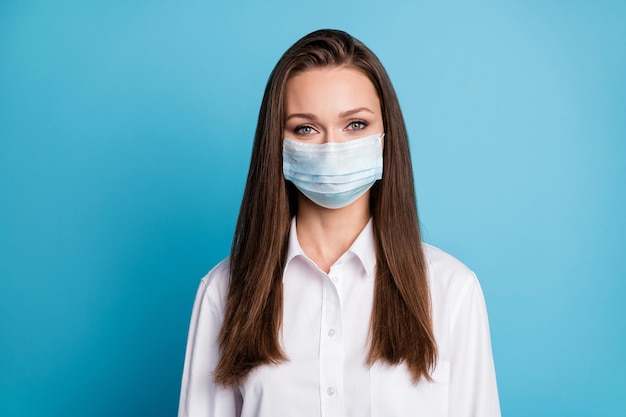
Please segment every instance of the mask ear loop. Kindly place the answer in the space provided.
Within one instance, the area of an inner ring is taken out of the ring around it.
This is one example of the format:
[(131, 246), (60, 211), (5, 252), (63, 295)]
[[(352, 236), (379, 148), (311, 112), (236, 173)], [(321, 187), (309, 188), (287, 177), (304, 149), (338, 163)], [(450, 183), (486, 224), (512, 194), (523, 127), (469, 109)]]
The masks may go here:
[(380, 137), (381, 145), (381, 146), (384, 151), (384, 141), (385, 133), (383, 132)]

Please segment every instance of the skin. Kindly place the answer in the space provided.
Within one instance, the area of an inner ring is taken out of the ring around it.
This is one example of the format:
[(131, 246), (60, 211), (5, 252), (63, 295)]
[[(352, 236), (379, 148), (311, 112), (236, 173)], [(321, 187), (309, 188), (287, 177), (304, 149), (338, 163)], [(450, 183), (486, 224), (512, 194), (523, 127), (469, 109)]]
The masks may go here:
[[(333, 67), (313, 69), (297, 75), (290, 79), (286, 85), (285, 102), (285, 126), (284, 137), (301, 142), (320, 144), (330, 142), (344, 142), (384, 132), (380, 102), (374, 86), (368, 78), (358, 70), (346, 67)], [(297, 232), (299, 243), (306, 254), (322, 270), (327, 273), (340, 256), (349, 248), (371, 217), (368, 191), (353, 203), (341, 209), (328, 209), (317, 205), (300, 193), (297, 217)]]

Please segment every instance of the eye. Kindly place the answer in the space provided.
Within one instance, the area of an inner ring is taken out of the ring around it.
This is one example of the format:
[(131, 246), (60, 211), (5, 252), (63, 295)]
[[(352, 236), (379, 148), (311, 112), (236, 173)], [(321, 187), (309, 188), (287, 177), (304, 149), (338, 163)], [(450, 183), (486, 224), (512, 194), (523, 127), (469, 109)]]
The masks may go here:
[(348, 130), (360, 130), (364, 129), (369, 125), (364, 121), (360, 120), (356, 120), (349, 123), (347, 127)]
[(306, 125), (301, 125), (303, 126), (299, 126), (294, 129), (294, 132), (299, 135), (310, 135), (316, 132), (317, 132), (312, 126)]

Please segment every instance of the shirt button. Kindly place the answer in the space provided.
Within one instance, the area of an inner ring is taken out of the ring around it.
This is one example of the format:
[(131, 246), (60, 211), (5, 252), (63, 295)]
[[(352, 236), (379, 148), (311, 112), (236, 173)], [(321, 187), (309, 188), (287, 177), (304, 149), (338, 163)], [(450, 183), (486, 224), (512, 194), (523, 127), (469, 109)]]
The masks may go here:
[(329, 329), (327, 333), (329, 337), (334, 337), (336, 333), (335, 329)]
[(338, 277), (336, 276), (331, 276), (331, 278), (332, 282), (337, 283), (338, 281)]
[(334, 388), (333, 387), (329, 387), (327, 390), (327, 394), (330, 396), (334, 396), (336, 392)]

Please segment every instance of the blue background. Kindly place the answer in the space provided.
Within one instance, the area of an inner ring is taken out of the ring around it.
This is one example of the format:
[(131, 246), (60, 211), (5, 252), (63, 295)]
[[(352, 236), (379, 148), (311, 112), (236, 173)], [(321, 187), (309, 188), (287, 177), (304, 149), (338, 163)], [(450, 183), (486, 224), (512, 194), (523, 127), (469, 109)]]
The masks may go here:
[(417, 1), (300, 2), (118, 1), (4, 1), (0, 3), (0, 416), (170, 416), (176, 413), (188, 323), (194, 295), (201, 276), (227, 254), (245, 181), (258, 109), (268, 75), (281, 54), (302, 35), (322, 27), (342, 28), (362, 40), (382, 59), (397, 89), (410, 135), (418, 199), (425, 240), (457, 256), (477, 272), (487, 299), (503, 414), (507, 416), (626, 416), (624, 385), (626, 341), (625, 274), (626, 191), (626, 1), (588, 1), (421, 2)]

